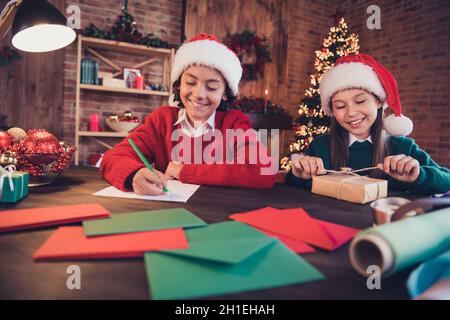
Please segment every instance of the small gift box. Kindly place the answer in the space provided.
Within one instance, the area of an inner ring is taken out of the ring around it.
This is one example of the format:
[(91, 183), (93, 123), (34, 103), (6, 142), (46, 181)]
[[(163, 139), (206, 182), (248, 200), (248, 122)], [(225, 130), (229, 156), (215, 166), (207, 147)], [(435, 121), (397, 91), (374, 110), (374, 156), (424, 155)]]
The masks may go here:
[(326, 175), (318, 176), (314, 176), (312, 180), (312, 192), (318, 194), (354, 203), (364, 204), (387, 196), (387, 180), (370, 178), (366, 176), (361, 176), (354, 174), (353, 175), (349, 174), (332, 173)]
[(28, 185), (29, 173), (16, 171), (14, 165), (9, 166), (5, 167), (0, 166), (0, 203), (13, 203), (17, 202), (23, 198), (28, 194)]

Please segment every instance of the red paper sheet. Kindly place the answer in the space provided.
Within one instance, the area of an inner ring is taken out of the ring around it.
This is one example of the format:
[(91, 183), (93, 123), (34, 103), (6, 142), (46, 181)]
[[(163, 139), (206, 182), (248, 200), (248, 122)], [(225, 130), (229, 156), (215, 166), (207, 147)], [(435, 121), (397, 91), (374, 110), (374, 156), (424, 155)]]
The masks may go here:
[(274, 232), (256, 228), (258, 229), (258, 230), (271, 237), (276, 237), (295, 253), (303, 254), (315, 252), (315, 249), (302, 241), (291, 238), (289, 238)]
[(334, 249), (336, 249), (352, 239), (360, 230), (342, 225), (337, 224), (317, 219), (313, 219), (322, 227), (324, 228), (331, 238), (334, 244)]
[(110, 212), (99, 204), (91, 204), (70, 205), (50, 207), (12, 210), (0, 211), (0, 232), (15, 231), (15, 230), (28, 229), (54, 225), (58, 225), (70, 223), (91, 219), (106, 218), (110, 216)]
[(144, 252), (151, 251), (177, 249), (185, 249), (189, 247), (185, 234), (182, 228), (140, 232), (114, 235), (102, 236), (88, 238), (85, 236), (83, 227), (73, 226), (75, 227), (61, 227), (54, 232), (38, 250), (32, 258), (36, 260), (87, 259), (122, 258), (142, 257)]
[(326, 250), (334, 250), (350, 240), (360, 230), (312, 218), (301, 208), (280, 210), (270, 207), (264, 208), (245, 213), (233, 214), (230, 218), (253, 226), (263, 231), (273, 232), (275, 236), (281, 235), (285, 241), (290, 239), (307, 243)]

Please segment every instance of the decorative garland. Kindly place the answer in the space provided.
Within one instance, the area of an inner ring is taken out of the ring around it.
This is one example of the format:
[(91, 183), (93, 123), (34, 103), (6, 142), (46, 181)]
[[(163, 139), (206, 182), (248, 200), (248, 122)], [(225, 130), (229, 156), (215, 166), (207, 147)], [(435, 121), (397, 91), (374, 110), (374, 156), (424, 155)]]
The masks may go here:
[(169, 48), (169, 43), (156, 36), (152, 33), (150, 33), (145, 36), (138, 30), (133, 16), (127, 11), (127, 1), (122, 9), (122, 14), (118, 16), (116, 23), (112, 26), (110, 31), (103, 29), (97, 27), (92, 23), (81, 32), (85, 36), (109, 40), (121, 41), (136, 44), (146, 45), (148, 47)]
[(0, 67), (7, 65), (15, 60), (19, 60), (21, 58), (18, 52), (13, 48), (11, 48), (7, 46), (6, 46), (1, 50), (0, 51)]
[[(245, 113), (258, 113), (265, 114), (264, 105), (265, 103), (264, 98), (259, 98), (251, 97), (253, 98), (246, 97), (237, 100), (232, 104), (231, 108), (239, 110)], [(276, 104), (269, 100), (267, 102), (267, 115), (273, 115), (277, 116), (281, 118), (292, 119), (292, 118), (288, 111), (280, 105)]]
[[(264, 77), (265, 64), (272, 61), (271, 55), (268, 44), (269, 39), (266, 37), (261, 38), (253, 32), (248, 30), (242, 31), (244, 32), (226, 36), (224, 42), (230, 49), (236, 53), (241, 61), (243, 69), (243, 80), (256, 80)], [(242, 63), (243, 61), (244, 54), (254, 51), (256, 58), (256, 62), (252, 64)]]

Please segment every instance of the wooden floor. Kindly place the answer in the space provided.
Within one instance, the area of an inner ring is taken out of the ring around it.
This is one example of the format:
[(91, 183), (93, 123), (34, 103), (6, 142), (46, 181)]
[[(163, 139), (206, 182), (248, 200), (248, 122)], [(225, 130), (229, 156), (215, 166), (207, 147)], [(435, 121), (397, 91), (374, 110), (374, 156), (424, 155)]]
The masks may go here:
[[(319, 196), (280, 183), (270, 190), (243, 189), (201, 186), (188, 202), (183, 204), (175, 203), (100, 197), (92, 196), (93, 193), (107, 186), (96, 169), (78, 167), (70, 169), (64, 176), (50, 186), (30, 188), (30, 196), (16, 204), (1, 204), (1, 210), (97, 202), (114, 213), (179, 207), (183, 207), (191, 211), (209, 223), (225, 221), (230, 214), (270, 206), (281, 208), (304, 207), (311, 216), (353, 227), (364, 228), (372, 224), (371, 210), (369, 205), (358, 205)], [(49, 236), (55, 228), (0, 234), (0, 299), (148, 299), (150, 295), (145, 272), (143, 259), (127, 259), (51, 262), (33, 262), (32, 255)], [(381, 290), (368, 290), (366, 284), (366, 280), (353, 270), (348, 259), (348, 244), (332, 253), (319, 250), (315, 253), (304, 255), (304, 258), (326, 275), (327, 280), (297, 285), (210, 298), (237, 299), (408, 299), (405, 282), (410, 270), (406, 270), (387, 279), (381, 279)], [(69, 276), (66, 272), (67, 267), (74, 264), (81, 268), (81, 290), (67, 290), (66, 281)], [(410, 198), (416, 196), (395, 193)]]

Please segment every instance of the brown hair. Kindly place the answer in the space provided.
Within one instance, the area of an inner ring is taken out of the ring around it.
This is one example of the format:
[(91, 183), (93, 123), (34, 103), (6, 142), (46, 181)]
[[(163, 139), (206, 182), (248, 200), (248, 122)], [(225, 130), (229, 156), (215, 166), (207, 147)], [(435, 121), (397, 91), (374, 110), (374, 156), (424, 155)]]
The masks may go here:
[[(340, 170), (340, 168), (348, 166), (349, 148), (349, 134), (337, 121), (334, 117), (331, 120), (329, 139), (330, 138), (329, 148), (331, 165), (334, 170)], [(383, 128), (383, 108), (379, 108), (377, 112), (377, 117), (370, 129), (370, 133), (372, 141), (373, 147), (372, 163), (371, 166), (375, 166), (380, 163), (383, 163), (385, 157), (391, 154), (388, 141), (389, 137), (385, 130)], [(384, 177), (384, 173), (379, 170), (373, 170), (370, 175), (371, 177), (378, 178)], [(378, 102), (382, 101), (375, 95), (374, 96)], [(332, 106), (331, 100), (330, 105)]]

